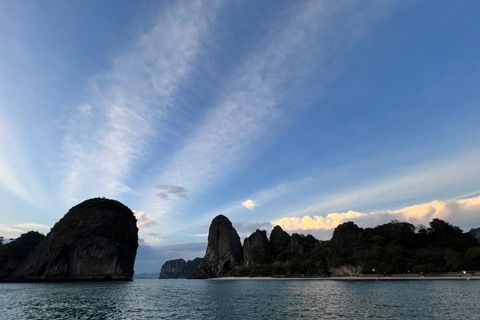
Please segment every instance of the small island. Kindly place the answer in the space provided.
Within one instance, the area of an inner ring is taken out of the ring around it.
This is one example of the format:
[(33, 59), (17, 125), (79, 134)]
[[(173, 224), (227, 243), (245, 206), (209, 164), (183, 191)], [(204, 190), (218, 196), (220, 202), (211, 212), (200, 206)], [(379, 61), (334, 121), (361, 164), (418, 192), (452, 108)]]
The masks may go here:
[(46, 237), (34, 231), (21, 235), (18, 239), (0, 246), (0, 282), (43, 282), (66, 281), (131, 281), (134, 273), (133, 269), (138, 246), (138, 230), (135, 216), (131, 210), (120, 202), (104, 198), (93, 198), (85, 201), (71, 208), (68, 212), (51, 230)]

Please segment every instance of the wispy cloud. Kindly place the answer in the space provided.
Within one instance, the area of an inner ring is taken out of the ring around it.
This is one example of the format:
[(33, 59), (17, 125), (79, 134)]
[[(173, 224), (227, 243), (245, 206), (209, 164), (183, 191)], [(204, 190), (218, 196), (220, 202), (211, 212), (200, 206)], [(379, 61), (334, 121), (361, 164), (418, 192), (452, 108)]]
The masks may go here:
[(446, 160), (441, 161), (424, 163), (413, 167), (397, 168), (396, 174), (375, 178), (370, 178), (367, 183), (348, 184), (340, 191), (334, 193), (320, 194), (313, 197), (306, 202), (314, 204), (302, 207), (292, 212), (291, 216), (313, 215), (326, 210), (335, 210), (339, 208), (355, 208), (373, 206), (379, 206), (401, 200), (405, 202), (411, 199), (431, 197), (431, 195), (440, 193), (451, 194), (448, 198), (456, 196), (463, 185), (480, 184), (480, 172), (477, 167), (480, 160), (480, 152), (466, 152)]
[(17, 224), (14, 226), (19, 228), (26, 229), (35, 229), (33, 230), (42, 229), (50, 229), (50, 226), (44, 224), (30, 223), (25, 223), (21, 224)]
[[(302, 218), (298, 217), (289, 217), (280, 219), (272, 222), (272, 224), (281, 226), (284, 229), (289, 231), (308, 230), (330, 230), (335, 228), (340, 224), (347, 221), (354, 221), (364, 226), (373, 227), (380, 223), (385, 223), (391, 220), (395, 220), (406, 221), (415, 224), (422, 224), (427, 225), (432, 219), (437, 218), (458, 224), (467, 221), (476, 221), (480, 224), (480, 197), (476, 197), (461, 200), (439, 201), (434, 201), (407, 207), (401, 209), (364, 213), (352, 211), (341, 213), (330, 213), (324, 217), (318, 216), (311, 217), (307, 216)], [(470, 225), (470, 227), (477, 227), (477, 225)]]
[(242, 205), (246, 208), (251, 211), (257, 206), (257, 202), (251, 199), (249, 199), (247, 200), (243, 202), (242, 201)]
[(17, 233), (22, 232), (21, 230), (12, 228), (5, 225), (0, 224), (0, 232), (2, 232)]
[[(220, 183), (229, 175), (239, 170), (258, 156), (274, 135), (280, 131), (278, 124), (288, 125), (287, 114), (298, 112), (305, 105), (300, 101), (285, 103), (285, 92), (301, 86), (303, 77), (315, 70), (319, 73), (330, 59), (334, 59), (336, 53), (352, 44), (375, 16), (363, 8), (375, 11), (370, 6), (346, 3), (310, 1), (293, 7), (284, 18), (271, 28), (271, 32), (239, 66), (228, 79), (215, 102), (211, 111), (192, 136), (186, 141), (184, 145), (161, 170), (155, 181), (162, 181), (169, 184), (179, 184), (186, 187), (192, 194), (203, 192)], [(153, 212), (169, 209), (173, 204), (160, 203), (152, 197), (154, 186), (144, 194), (149, 195), (144, 207)], [(330, 81), (332, 74), (325, 75), (324, 82)], [(384, 6), (374, 7), (383, 12)]]
[(172, 195), (185, 199), (188, 199), (187, 192), (189, 191), (185, 189), (185, 188), (181, 186), (171, 185), (158, 185), (157, 188), (161, 190), (157, 195), (159, 197), (164, 200), (170, 200)]
[(208, 238), (208, 233), (203, 233), (205, 234), (195, 234), (189, 235), (192, 237), (204, 238)]
[(92, 81), (92, 93), (90, 98), (79, 106), (73, 114), (63, 144), (63, 158), (66, 177), (64, 187), (67, 201), (101, 195), (112, 197), (121, 193), (131, 191), (126, 181), (134, 164), (145, 152), (146, 147), (157, 132), (155, 127), (161, 120), (166, 118), (173, 107), (172, 99), (181, 84), (190, 74), (203, 42), (208, 40), (209, 31), (215, 16), (219, 2), (182, 1), (171, 5), (157, 18), (155, 24), (150, 31), (133, 41), (133, 49), (116, 59), (110, 72), (99, 76)]

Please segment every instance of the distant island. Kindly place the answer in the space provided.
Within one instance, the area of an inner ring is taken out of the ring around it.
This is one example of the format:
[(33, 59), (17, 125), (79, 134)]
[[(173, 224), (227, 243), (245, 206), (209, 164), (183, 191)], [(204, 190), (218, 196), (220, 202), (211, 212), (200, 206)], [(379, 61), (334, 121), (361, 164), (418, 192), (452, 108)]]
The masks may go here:
[(101, 281), (119, 281), (132, 280), (134, 271), (133, 269), (138, 246), (138, 230), (133, 212), (127, 207), (118, 201), (102, 198), (93, 198), (85, 201), (71, 208), (68, 212), (51, 230), (47, 236), (32, 231), (22, 235), (10, 243), (0, 245), (0, 282)]
[(465, 233), (459, 228), (439, 219), (433, 219), (427, 227), (422, 226), (416, 227), (411, 223), (395, 221), (372, 228), (361, 228), (352, 222), (343, 223), (334, 230), (331, 240), (319, 241), (311, 235), (304, 236), (296, 233), (289, 235), (279, 226), (274, 227), (268, 239), (265, 231), (257, 230), (243, 241), (243, 247), (237, 233), (229, 219), (222, 214), (214, 218), (209, 229), (207, 250), (202, 263), (190, 278), (197, 279), (207, 279), (225, 277), (326, 277), (391, 275), (395, 274), (400, 275), (416, 274), (423, 275), (437, 275), (458, 272), (473, 274), (475, 270), (480, 270), (480, 228)]
[(166, 261), (162, 266), (160, 272), (159, 279), (185, 279), (190, 277), (194, 271), (198, 269), (203, 261), (203, 258), (194, 258), (196, 259), (186, 261), (183, 259), (178, 259)]

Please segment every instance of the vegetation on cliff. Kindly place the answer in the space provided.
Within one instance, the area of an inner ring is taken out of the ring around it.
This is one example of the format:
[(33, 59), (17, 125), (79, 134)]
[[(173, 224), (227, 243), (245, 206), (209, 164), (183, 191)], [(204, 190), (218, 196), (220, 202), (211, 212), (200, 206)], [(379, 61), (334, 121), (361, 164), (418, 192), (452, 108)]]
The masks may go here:
[(342, 223), (334, 231), (330, 241), (319, 241), (310, 235), (306, 236), (294, 233), (290, 236), (278, 226), (273, 229), (268, 241), (265, 233), (258, 230), (245, 239), (243, 249), (244, 260), (241, 265), (222, 275), (225, 276), (314, 276), (376, 274), (437, 273), (453, 272), (467, 270), (480, 270), (480, 246), (472, 235), (464, 232), (459, 228), (439, 219), (433, 219), (428, 227), (420, 226), (416, 227), (410, 223), (395, 221), (372, 228), (362, 228), (351, 222)]

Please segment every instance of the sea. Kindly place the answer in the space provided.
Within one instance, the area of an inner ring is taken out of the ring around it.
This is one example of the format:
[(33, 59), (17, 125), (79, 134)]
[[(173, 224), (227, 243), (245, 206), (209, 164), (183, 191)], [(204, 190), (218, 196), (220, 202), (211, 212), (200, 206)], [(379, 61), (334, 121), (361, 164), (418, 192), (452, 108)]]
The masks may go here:
[(59, 283), (0, 283), (0, 319), (10, 320), (17, 319), (480, 319), (480, 281), (454, 280), (357, 281), (312, 280), (280, 280), (226, 281), (141, 279), (127, 282)]

